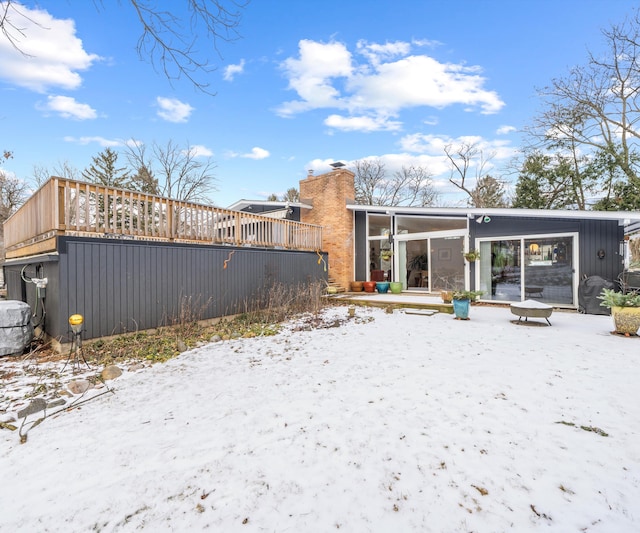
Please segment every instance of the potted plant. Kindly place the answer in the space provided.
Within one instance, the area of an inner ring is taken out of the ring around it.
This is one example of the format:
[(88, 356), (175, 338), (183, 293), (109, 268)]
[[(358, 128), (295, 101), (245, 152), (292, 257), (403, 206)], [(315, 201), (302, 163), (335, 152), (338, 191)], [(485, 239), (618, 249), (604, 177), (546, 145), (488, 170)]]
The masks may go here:
[(469, 320), (469, 315), (470, 303), (475, 300), (484, 293), (481, 291), (455, 290), (452, 295), (452, 300), (455, 318), (461, 320)]
[(480, 259), (480, 253), (478, 250), (474, 249), (467, 252), (463, 252), (464, 258), (469, 262), (474, 262), (479, 259)]
[(393, 255), (393, 251), (390, 249), (382, 249), (380, 253), (381, 260), (390, 261)]
[(403, 287), (402, 282), (390, 282), (390, 289), (391, 293), (396, 294), (401, 294), (402, 292)]
[(613, 289), (608, 289), (604, 288), (601, 293), (598, 299), (602, 300), (600, 305), (609, 308), (613, 317), (615, 332), (626, 336), (636, 335), (640, 325), (640, 293), (634, 291), (626, 293), (618, 292)]
[(364, 282), (363, 283), (363, 287), (365, 292), (371, 293), (375, 292), (376, 286), (376, 282), (374, 281), (366, 281)]
[(408, 269), (417, 271), (426, 270), (428, 267), (428, 254), (427, 253), (419, 255), (414, 257), (408, 262), (407, 267)]
[(376, 282), (376, 289), (378, 293), (384, 294), (388, 292), (390, 286), (390, 282), (382, 281), (384, 282)]

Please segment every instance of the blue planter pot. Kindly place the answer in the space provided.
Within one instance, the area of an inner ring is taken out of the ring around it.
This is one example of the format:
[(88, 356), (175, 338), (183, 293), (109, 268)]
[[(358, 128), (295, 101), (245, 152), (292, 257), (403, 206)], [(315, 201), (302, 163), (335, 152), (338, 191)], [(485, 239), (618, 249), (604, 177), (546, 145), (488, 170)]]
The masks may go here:
[(456, 318), (466, 320), (469, 318), (470, 300), (467, 299), (463, 300), (457, 300), (456, 299), (452, 300), (454, 313)]
[(379, 294), (380, 293), (387, 293), (389, 289), (390, 285), (390, 282), (376, 282), (376, 288)]

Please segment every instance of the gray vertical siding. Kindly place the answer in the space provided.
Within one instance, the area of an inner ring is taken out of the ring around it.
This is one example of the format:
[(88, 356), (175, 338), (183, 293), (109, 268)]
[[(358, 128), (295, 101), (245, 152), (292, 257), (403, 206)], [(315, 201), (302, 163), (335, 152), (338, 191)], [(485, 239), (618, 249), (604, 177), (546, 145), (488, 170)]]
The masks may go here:
[(355, 258), (355, 281), (366, 281), (368, 278), (369, 266), (367, 258), (368, 256), (368, 245), (366, 227), (367, 213), (359, 211), (355, 211), (355, 244), (354, 248)]
[[(620, 244), (624, 238), (624, 227), (614, 220), (580, 219), (561, 219), (549, 217), (548, 219), (534, 218), (492, 217), (491, 222), (487, 224), (469, 224), (471, 239), (496, 236), (523, 236), (550, 233), (579, 233), (579, 256), (577, 268), (581, 277), (597, 275), (611, 281), (615, 281), (623, 270), (623, 258), (620, 254)], [(605, 257), (601, 260), (596, 253), (602, 248), (605, 252)]]
[[(317, 253), (282, 250), (102, 239), (60, 237), (58, 243), (59, 255), (44, 266), (49, 282), (45, 303), (47, 310), (46, 332), (53, 337), (68, 340), (68, 316), (78, 312), (85, 317), (84, 338), (93, 338), (156, 327), (174, 322), (179, 314), (182, 302), (190, 300), (193, 308), (203, 311), (200, 318), (213, 318), (243, 311), (259, 293), (275, 283), (297, 284), (327, 278), (322, 266), (317, 264)], [(22, 263), (8, 266), (8, 298), (28, 301), (33, 309), (35, 302), (34, 285), (20, 282), (20, 271), (29, 258)]]
[[(624, 227), (613, 221), (605, 221), (585, 220), (581, 222), (580, 235), (580, 273), (582, 277), (596, 275), (611, 281), (616, 281), (624, 268), (624, 257), (620, 255), (620, 246), (624, 238)], [(603, 260), (598, 257), (598, 250), (604, 250), (605, 254)]]

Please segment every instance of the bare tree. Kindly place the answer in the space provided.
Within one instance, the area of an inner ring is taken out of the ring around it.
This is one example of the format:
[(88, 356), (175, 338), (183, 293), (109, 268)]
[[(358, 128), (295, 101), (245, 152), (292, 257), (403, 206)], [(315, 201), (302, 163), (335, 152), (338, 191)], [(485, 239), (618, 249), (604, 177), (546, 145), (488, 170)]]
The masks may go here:
[(281, 196), (281, 201), (290, 202), (294, 203), (299, 202), (300, 198), (299, 195), (299, 191), (295, 188), (290, 188)]
[(589, 53), (588, 64), (571, 68), (568, 76), (552, 80), (551, 84), (538, 91), (545, 103), (545, 109), (536, 119), (529, 133), (543, 145), (554, 145), (563, 147), (568, 143), (575, 143), (580, 147), (583, 154), (590, 150), (597, 152), (608, 152), (614, 159), (616, 164), (629, 180), (637, 180), (639, 175), (636, 156), (640, 132), (638, 125), (640, 118), (640, 11), (636, 11), (635, 16), (602, 31), (607, 49), (603, 54)]
[(192, 147), (188, 146), (184, 149), (180, 148), (170, 140), (164, 147), (154, 142), (148, 155), (145, 145), (140, 143), (128, 145), (126, 153), (130, 166), (137, 172), (132, 181), (133, 188), (161, 196), (187, 201), (206, 203), (212, 203), (209, 194), (217, 190), (213, 171), (216, 167), (211, 158), (207, 157), (203, 160), (199, 160), (197, 153)]
[(355, 181), (355, 199), (357, 203), (365, 205), (382, 205), (378, 198), (377, 191), (384, 187), (384, 183), (386, 179), (386, 171), (384, 163), (381, 159), (365, 159), (355, 161), (354, 165)]
[(482, 184), (483, 178), (487, 177), (487, 170), (488, 164), (495, 155), (495, 153), (491, 153), (486, 155), (477, 142), (464, 142), (456, 146), (450, 144), (444, 147), (445, 154), (449, 160), (451, 168), (449, 181), (468, 195), (468, 201), (469, 205), (477, 207), (488, 207), (490, 206), (479, 205), (475, 202), (483, 202), (483, 197), (478, 186)]
[(50, 178), (54, 176), (72, 180), (79, 180), (80, 173), (78, 169), (74, 167), (66, 160), (57, 163), (51, 170), (47, 166), (34, 165), (32, 172), (33, 179), (38, 187), (45, 183)]
[(433, 185), (432, 175), (426, 168), (418, 166), (404, 166), (398, 171), (389, 176), (382, 159), (371, 159), (359, 160), (354, 163), (356, 202), (364, 205), (411, 206), (427, 206), (434, 205), (438, 199), (438, 195)]
[[(140, 58), (149, 60), (154, 67), (158, 66), (169, 80), (176, 80), (184, 76), (197, 88), (206, 92), (208, 84), (195, 78), (198, 72), (205, 76), (215, 68), (210, 63), (210, 53), (200, 54), (201, 49), (214, 50), (219, 59), (221, 55), (218, 46), (219, 41), (231, 42), (239, 38), (238, 29), (241, 18), (241, 10), (248, 4), (249, 0), (183, 0), (189, 16), (182, 19), (170, 10), (159, 7), (156, 2), (150, 2), (143, 0), (122, 0), (117, 4), (128, 4), (141, 27), (141, 33), (137, 45), (137, 51)], [(6, 0), (0, 3), (0, 33), (20, 52), (20, 41), (29, 37), (25, 29), (25, 22), (34, 23), (21, 3), (15, 0)], [(101, 9), (105, 9), (103, 0), (94, 0), (97, 15)], [(210, 43), (212, 47), (201, 46), (201, 38)]]
[[(26, 183), (16, 178), (7, 176), (7, 173), (0, 169), (0, 253), (1, 251), (0, 259), (4, 259), (4, 248), (3, 244), (4, 228), (4, 223), (19, 206), (26, 200), (28, 187)], [(5, 151), (0, 156), (0, 161), (5, 161), (13, 157), (11, 152)]]

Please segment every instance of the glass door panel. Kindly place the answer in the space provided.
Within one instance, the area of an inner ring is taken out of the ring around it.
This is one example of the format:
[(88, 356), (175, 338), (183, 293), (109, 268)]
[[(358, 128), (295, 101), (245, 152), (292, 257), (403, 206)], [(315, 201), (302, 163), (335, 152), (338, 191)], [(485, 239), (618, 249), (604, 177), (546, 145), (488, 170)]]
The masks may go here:
[(513, 240), (487, 241), (480, 243), (480, 288), (484, 293), (481, 298), (485, 300), (504, 301), (521, 301), (521, 239)]
[[(429, 264), (428, 239), (417, 239), (415, 240), (409, 240), (405, 242), (406, 246), (404, 255), (405, 261), (405, 279), (401, 280), (406, 283), (405, 288), (420, 289), (428, 290), (429, 286)], [(404, 271), (400, 266), (400, 272)]]
[(573, 237), (567, 236), (528, 239), (524, 239), (524, 298), (557, 304), (573, 304), (574, 282), (574, 271), (572, 263), (573, 251)]
[(455, 237), (433, 238), (430, 239), (430, 269), (431, 291), (465, 289), (465, 269), (464, 258), (462, 253), (464, 249), (464, 237), (460, 236)]

